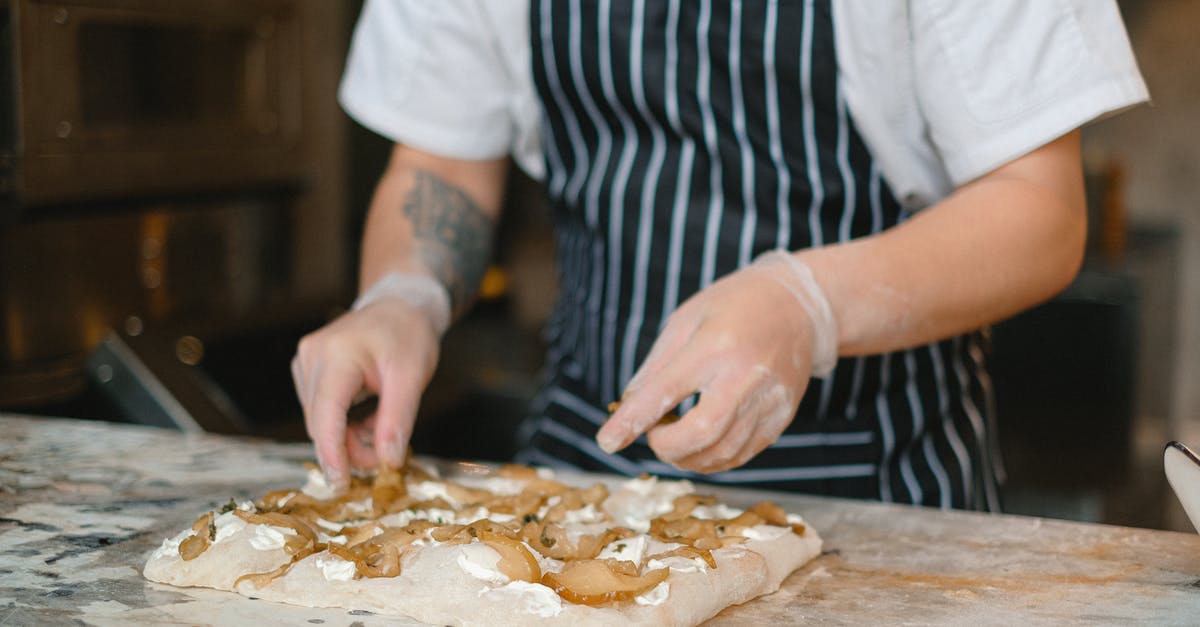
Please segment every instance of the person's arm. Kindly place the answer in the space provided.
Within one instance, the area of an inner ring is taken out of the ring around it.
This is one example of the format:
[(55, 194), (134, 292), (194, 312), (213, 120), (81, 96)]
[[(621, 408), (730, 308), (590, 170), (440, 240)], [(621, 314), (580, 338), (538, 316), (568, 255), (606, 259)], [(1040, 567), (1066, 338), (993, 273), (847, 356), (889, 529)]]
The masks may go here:
[[(372, 198), (365, 229), (360, 272), (360, 295), (351, 311), (301, 339), (291, 368), (309, 432), (328, 482), (337, 487), (345, 487), (351, 466), (365, 469), (381, 463), (396, 467), (403, 463), (419, 400), (436, 366), (440, 337), (452, 317), (462, 313), (472, 301), (490, 257), (492, 234), (501, 209), (509, 160), (465, 161), (440, 157), (398, 144)], [(379, 394), (378, 411), (368, 420), (348, 428), (346, 414), (354, 398), (364, 389)]]
[[(809, 380), (813, 362), (814, 332), (834, 335), (838, 355), (851, 356), (900, 350), (982, 327), (1053, 296), (1066, 287), (1081, 267), (1087, 224), (1077, 132), (1072, 132), (967, 184), (946, 199), (881, 234), (845, 243), (793, 253), (800, 266), (775, 259), (737, 271), (690, 298), (670, 319), (609, 422), (596, 434), (601, 447), (611, 451), (625, 447), (644, 432), (659, 458), (685, 469), (712, 472), (742, 465), (777, 438), (791, 420)], [(812, 295), (797, 278), (807, 266), (816, 282), (816, 301), (825, 300), (832, 313), (832, 324), (813, 321)], [(675, 424), (657, 424), (665, 411), (696, 391), (701, 393), (698, 404)]]

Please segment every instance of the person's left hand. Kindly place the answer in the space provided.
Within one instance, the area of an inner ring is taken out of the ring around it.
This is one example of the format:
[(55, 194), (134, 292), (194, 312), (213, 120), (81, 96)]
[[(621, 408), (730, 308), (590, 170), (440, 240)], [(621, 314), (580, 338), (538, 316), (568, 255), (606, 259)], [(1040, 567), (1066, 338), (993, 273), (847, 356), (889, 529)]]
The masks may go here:
[[(836, 328), (826, 299), (806, 266), (781, 251), (763, 255), (757, 262), (725, 277), (690, 298), (672, 314), (637, 374), (632, 378), (617, 409), (595, 437), (602, 448), (610, 453), (627, 446), (643, 433), (647, 433), (649, 444), (659, 458), (682, 469), (710, 473), (740, 466), (776, 440), (792, 420), (813, 372), (815, 355), (819, 375), (827, 374), (836, 358)], [(664, 414), (687, 397), (698, 392), (700, 401), (677, 422), (659, 424)]]

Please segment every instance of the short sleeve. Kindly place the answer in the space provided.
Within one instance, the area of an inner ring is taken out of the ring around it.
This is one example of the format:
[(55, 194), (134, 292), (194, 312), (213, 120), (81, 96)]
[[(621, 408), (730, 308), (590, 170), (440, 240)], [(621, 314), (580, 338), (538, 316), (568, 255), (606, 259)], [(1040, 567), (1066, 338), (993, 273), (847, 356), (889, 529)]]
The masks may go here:
[[(508, 155), (518, 132), (511, 111), (519, 84), (508, 61), (497, 29), (528, 27), (520, 22), (522, 11), (483, 10), (476, 0), (367, 0), (355, 29), (338, 97), (343, 108), (356, 121), (391, 140), (447, 157), (462, 159), (491, 159)], [(514, 24), (496, 24), (496, 18), (518, 21)]]
[(1147, 100), (1148, 96), (1115, 3), (1110, 0), (1062, 0), (963, 2), (959, 0), (918, 0), (911, 2), (910, 31), (912, 37), (914, 90), (932, 141), (953, 184), (959, 185), (978, 177), (1097, 118)]

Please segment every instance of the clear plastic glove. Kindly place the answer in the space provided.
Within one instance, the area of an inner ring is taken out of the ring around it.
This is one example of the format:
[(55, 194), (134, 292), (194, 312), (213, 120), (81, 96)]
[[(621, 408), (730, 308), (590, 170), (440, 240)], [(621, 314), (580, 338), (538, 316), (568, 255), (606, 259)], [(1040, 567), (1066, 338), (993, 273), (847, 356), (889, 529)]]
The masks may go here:
[[(351, 311), (302, 339), (292, 363), (293, 379), (303, 408), (307, 430), (315, 445), (316, 453), (328, 483), (338, 491), (348, 485), (350, 468), (370, 468), (382, 463), (398, 468), (404, 461), (420, 398), (437, 365), (440, 340), (450, 321), (450, 299), (444, 287), (434, 279), (419, 275), (387, 274), (358, 298)], [(347, 426), (347, 410), (363, 391), (379, 395), (378, 410), (364, 422)]]
[[(827, 376), (837, 360), (837, 329), (828, 301), (806, 265), (785, 251), (771, 251), (760, 256), (753, 264), (719, 280), (686, 301), (669, 319), (638, 373), (632, 378), (614, 415), (597, 434), (597, 443), (609, 453), (624, 448), (644, 432), (657, 457), (682, 469), (710, 473), (740, 466), (776, 440), (793, 418), (811, 376)], [(699, 392), (699, 402), (677, 422), (659, 424), (665, 413), (687, 397)]]

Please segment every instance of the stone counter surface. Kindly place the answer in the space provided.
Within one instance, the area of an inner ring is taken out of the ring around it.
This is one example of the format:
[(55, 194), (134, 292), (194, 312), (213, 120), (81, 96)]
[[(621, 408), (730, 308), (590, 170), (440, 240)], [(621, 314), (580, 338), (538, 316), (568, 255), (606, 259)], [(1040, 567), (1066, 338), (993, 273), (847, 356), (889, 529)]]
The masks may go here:
[[(311, 447), (95, 422), (0, 415), (0, 625), (94, 624), (223, 625), (244, 624), (405, 625), (413, 622), (357, 611), (303, 608), (257, 601), (232, 593), (201, 589), (179, 589), (146, 582), (139, 572), (148, 555), (167, 537), (187, 526), (204, 510), (233, 499), (256, 498), (271, 489), (302, 484)], [(789, 578), (778, 593), (727, 610), (709, 622), (714, 625), (970, 624), (974, 625), (1111, 624), (1200, 624), (1200, 536), (1129, 528), (772, 494), (787, 510), (801, 513), (825, 538), (825, 553)], [(743, 490), (713, 490), (734, 504), (747, 505), (765, 495)]]

